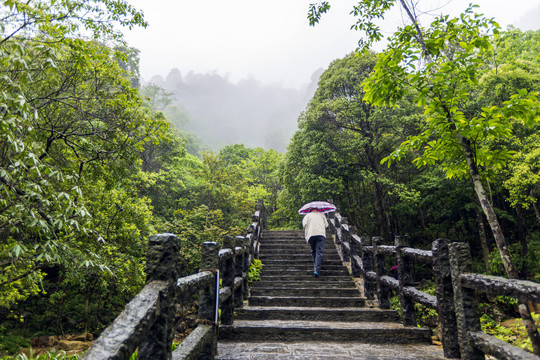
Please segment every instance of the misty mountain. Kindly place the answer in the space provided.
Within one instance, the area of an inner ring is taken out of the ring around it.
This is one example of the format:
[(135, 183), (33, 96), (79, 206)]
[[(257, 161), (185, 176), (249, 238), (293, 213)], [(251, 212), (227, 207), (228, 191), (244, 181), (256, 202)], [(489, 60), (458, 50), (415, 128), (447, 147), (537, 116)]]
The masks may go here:
[(183, 76), (178, 69), (172, 69), (166, 78), (155, 76), (149, 81), (174, 94), (174, 104), (188, 114), (189, 122), (171, 120), (179, 129), (192, 132), (213, 149), (218, 150), (228, 144), (242, 143), (249, 147), (261, 146), (266, 149), (273, 149), (284, 152), (292, 135), (297, 128), (297, 119), (315, 92), (318, 80), (323, 70), (317, 70), (312, 76), (310, 84), (300, 89), (286, 88), (280, 85), (270, 85), (262, 84), (254, 78), (244, 79), (235, 84), (227, 78), (216, 73), (198, 73), (190, 72)]

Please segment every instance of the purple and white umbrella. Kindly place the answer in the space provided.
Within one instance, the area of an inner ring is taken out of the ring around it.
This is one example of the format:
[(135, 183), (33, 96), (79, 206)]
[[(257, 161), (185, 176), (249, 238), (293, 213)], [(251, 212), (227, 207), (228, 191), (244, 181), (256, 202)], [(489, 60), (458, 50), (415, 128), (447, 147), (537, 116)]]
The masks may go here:
[(308, 213), (313, 209), (323, 213), (327, 213), (336, 211), (336, 207), (332, 204), (324, 201), (313, 201), (302, 206), (300, 210), (297, 212), (301, 215), (304, 215)]

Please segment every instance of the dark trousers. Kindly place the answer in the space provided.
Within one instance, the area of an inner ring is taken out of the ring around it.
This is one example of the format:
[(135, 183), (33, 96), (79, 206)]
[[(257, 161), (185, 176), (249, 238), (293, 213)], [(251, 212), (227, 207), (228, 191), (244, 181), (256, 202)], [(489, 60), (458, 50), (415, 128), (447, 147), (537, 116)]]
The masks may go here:
[(321, 235), (319, 236), (314, 236), (310, 237), (308, 242), (311, 247), (311, 252), (314, 264), (314, 272), (320, 272), (323, 261), (324, 252), (325, 248), (325, 237)]

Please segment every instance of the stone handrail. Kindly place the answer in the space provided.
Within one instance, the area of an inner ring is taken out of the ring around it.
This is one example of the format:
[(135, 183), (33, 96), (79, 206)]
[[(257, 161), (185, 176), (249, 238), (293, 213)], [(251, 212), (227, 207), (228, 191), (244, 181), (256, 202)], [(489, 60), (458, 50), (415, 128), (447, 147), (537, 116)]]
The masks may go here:
[(536, 360), (540, 358), (524, 350), (511, 345), (483, 332), (480, 325), (480, 319), (477, 309), (476, 292), (480, 291), (490, 295), (500, 295), (511, 296), (524, 303), (532, 301), (538, 302), (540, 298), (540, 284), (529, 281), (512, 279), (472, 273), (472, 258), (468, 243), (453, 243), (448, 246), (451, 268), (451, 274), (455, 299), (455, 306), (457, 318), (458, 334), (462, 359), (479, 360), (485, 358), (485, 354), (501, 359), (513, 359)]
[[(333, 234), (341, 259), (349, 265), (353, 276), (362, 278), (364, 283), (364, 294), (368, 300), (377, 299), (380, 308), (390, 309), (389, 293), (392, 289), (398, 294), (402, 310), (402, 320), (404, 325), (417, 326), (414, 304), (419, 303), (437, 311), (442, 331), (442, 340), (445, 358), (460, 358), (464, 360), (484, 359), (486, 354), (499, 359), (533, 359), (540, 360), (540, 357), (501, 341), (481, 331), (479, 318), (476, 309), (475, 291), (482, 291), (488, 294), (512, 296), (522, 302), (540, 302), (540, 285), (534, 282), (509, 279), (472, 273), (472, 262), (468, 245), (464, 243), (452, 243), (444, 238), (433, 241), (431, 250), (423, 250), (407, 247), (407, 237), (399, 236), (395, 238), (394, 245), (383, 245), (383, 237), (362, 237), (357, 235), (355, 227), (348, 224), (347, 218), (337, 213), (329, 215), (330, 232)], [(415, 288), (413, 276), (412, 260), (431, 266), (436, 288), (436, 296), (430, 295)], [(397, 264), (397, 279), (387, 275), (387, 258), (393, 259), (391, 264)]]
[[(261, 234), (265, 224), (265, 207), (260, 203), (247, 230), (247, 235), (224, 239), (223, 243), (224, 249), (220, 250), (217, 242), (205, 242), (202, 247), (201, 270), (195, 274), (179, 278), (180, 271), (179, 242), (174, 234), (161, 234), (150, 236), (146, 268), (146, 285), (126, 306), (119, 316), (103, 332), (88, 351), (81, 357), (85, 360), (118, 360), (129, 359), (133, 352), (138, 348), (138, 359), (166, 360), (195, 359), (199, 358), (214, 359), (217, 346), (217, 329), (219, 321), (223, 324), (232, 324), (234, 309), (243, 306), (243, 300), (249, 295), (248, 282), (249, 267), (253, 259), (257, 257)], [(199, 294), (199, 311), (196, 329), (172, 352), (172, 345), (176, 305), (190, 299), (195, 294)], [(219, 277), (223, 279), (219, 290)], [(222, 310), (218, 320), (218, 308)]]

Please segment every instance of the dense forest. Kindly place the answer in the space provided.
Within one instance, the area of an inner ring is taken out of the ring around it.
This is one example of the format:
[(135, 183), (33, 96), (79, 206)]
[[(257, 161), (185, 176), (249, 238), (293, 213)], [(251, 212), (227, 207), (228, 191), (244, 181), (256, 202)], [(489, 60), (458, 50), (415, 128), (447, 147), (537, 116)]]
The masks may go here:
[[(167, 81), (141, 84), (138, 68), (138, 51), (125, 44), (117, 27), (147, 26), (142, 14), (124, 2), (68, 0), (60, 2), (3, 0), (0, 6), (0, 251), (0, 353), (17, 351), (37, 335), (85, 332), (99, 334), (142, 286), (148, 236), (165, 231), (176, 234), (181, 242), (183, 275), (197, 271), (201, 243), (243, 233), (257, 202), (263, 199), (269, 215), (269, 227), (276, 229), (301, 228), (297, 208), (310, 200), (332, 200), (362, 235), (382, 235), (390, 243), (395, 235), (408, 235), (413, 246), (427, 248), (437, 237), (470, 243), (479, 272), (540, 281), (540, 213), (538, 208), (540, 155), (540, 31), (500, 30), (494, 21), (475, 14), (471, 7), (457, 19), (441, 16), (422, 32), (421, 42), (414, 26), (402, 28), (380, 54), (361, 49), (334, 61), (322, 74), (307, 107), (298, 113), (297, 129), (284, 153), (278, 152), (289, 125), (285, 115), (270, 114), (270, 123), (257, 115), (257, 98), (250, 113), (257, 127), (242, 123), (242, 144), (229, 144), (211, 152), (201, 129), (208, 128), (211, 112), (194, 118), (200, 96), (221, 87), (232, 88), (226, 79), (207, 78), (208, 85), (195, 97), (197, 80), (172, 72)], [(283, 93), (255, 84), (238, 84), (231, 106), (248, 92), (254, 97), (270, 96), (277, 105)], [(305, 93), (289, 93), (287, 108), (297, 109)], [(309, 13), (313, 24), (329, 8), (322, 6)], [(368, 30), (370, 19), (367, 15), (356, 26)], [(268, 127), (280, 134), (274, 143), (272, 133), (263, 134)], [(268, 141), (265, 148), (252, 146), (259, 141)]]

